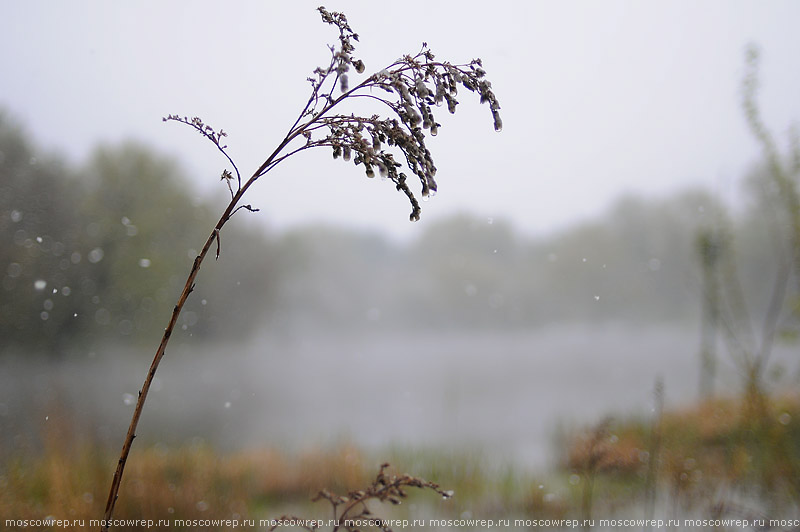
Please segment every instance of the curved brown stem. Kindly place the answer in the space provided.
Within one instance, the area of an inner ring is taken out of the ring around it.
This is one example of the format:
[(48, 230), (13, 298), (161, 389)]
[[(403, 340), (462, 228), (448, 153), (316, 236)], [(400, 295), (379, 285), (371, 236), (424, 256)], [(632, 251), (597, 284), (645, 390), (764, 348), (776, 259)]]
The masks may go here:
[[(237, 209), (238, 204), (245, 193), (256, 180), (282, 161), (286, 157), (278, 157), (285, 147), (301, 134), (303, 128), (292, 130), (275, 150), (254, 173), (236, 192), (207, 239), (201, 251), (195, 259), (182, 291), (174, 308), (139, 394), (132, 418), (124, 441), (107, 500), (101, 532), (107, 532), (118, 496), (124, 470), (131, 447), (136, 435), (136, 429), (151, 385), (158, 367), (164, 355), (178, 318), (190, 294), (194, 288), (194, 283), (202, 263), (213, 243), (217, 242), (217, 258), (219, 254), (219, 232)], [(170, 118), (192, 125), (189, 121), (170, 116)], [(307, 126), (313, 123), (319, 117), (315, 117)], [(245, 206), (250, 210), (255, 210), (249, 206)], [(332, 105), (325, 109), (326, 113)]]
[[(222, 174), (231, 194), (231, 200), (195, 259), (141, 388), (114, 475), (106, 506), (101, 532), (108, 530), (118, 496), (125, 467), (149, 390), (180, 314), (195, 285), (194, 281), (212, 245), (217, 242), (216, 257), (220, 249), (220, 231), (230, 218), (242, 208), (257, 211), (249, 205), (238, 206), (243, 196), (253, 183), (287, 158), (312, 147), (343, 147), (358, 153), (353, 163), (364, 165), (368, 177), (374, 177), (373, 165), (407, 196), (412, 206), (411, 221), (419, 219), (420, 206), (406, 182), (405, 174), (397, 172), (395, 159), (376, 144), (376, 129), (382, 143), (384, 136), (388, 144), (396, 146), (405, 156), (408, 170), (421, 178), (423, 196), (436, 189), (434, 178), (436, 171), (430, 152), (425, 145), (423, 129), (430, 128), (433, 136), (437, 127), (429, 105), (442, 103), (441, 91), (447, 86), (448, 111), (455, 112), (454, 88), (458, 84), (481, 95), (481, 103), (489, 103), (495, 122), (495, 129), (499, 131), (499, 106), (477, 58), (467, 65), (456, 66), (433, 61), (433, 55), (423, 43), (423, 51), (413, 57), (406, 56), (390, 65), (392, 89), (388, 89), (388, 74), (379, 73), (369, 77), (349, 90), (342, 85), (343, 95), (333, 98), (340, 72), (337, 68), (352, 65), (360, 74), (364, 67), (360, 60), (353, 61), (349, 54), (354, 48), (350, 40), (359, 40), (347, 23), (344, 15), (319, 8), (323, 21), (339, 28), (341, 45), (339, 51), (331, 47), (332, 59), (327, 69), (316, 69), (317, 78), (309, 78), (312, 83), (312, 93), (305, 106), (282, 141), (244, 184), (232, 158), (220, 143), (225, 134), (222, 130), (216, 131), (197, 117), (192, 118), (169, 115), (163, 121), (177, 121), (191, 126), (212, 142), (224, 154), (236, 172), (237, 186), (235, 191), (231, 185), (232, 175), (227, 169)], [(375, 99), (389, 106), (395, 117), (392, 121), (379, 121), (376, 114), (370, 117), (350, 115), (331, 116), (333, 110), (350, 97), (366, 97)], [(397, 103), (359, 92), (373, 87), (400, 91)], [(393, 488), (402, 496), (401, 486), (431, 487), (449, 497), (436, 486), (417, 479), (402, 477)], [(372, 145), (366, 143), (360, 136), (366, 124), (371, 124)], [(330, 136), (312, 140), (312, 133), (326, 127), (330, 129)], [(322, 91), (323, 86), (335, 70), (337, 74), (329, 92)], [(375, 487), (371, 496), (385, 500), (389, 495)], [(306, 137), (306, 144), (289, 150), (291, 142)], [(354, 506), (349, 506), (343, 512), (348, 513)], [(383, 481), (383, 465), (379, 478)]]
[(122, 448), (108, 497), (101, 531), (106, 532), (109, 527), (118, 495), (124, 470), (133, 441), (136, 436), (136, 429), (151, 385), (157, 369), (164, 355), (169, 341), (180, 314), (190, 294), (194, 288), (194, 283), (201, 265), (214, 241), (219, 239), (219, 231), (228, 220), (245, 189), (241, 189), (233, 198), (206, 241), (201, 251), (195, 259), (183, 289), (174, 308), (169, 321), (140, 391), (134, 411)]
[[(139, 394), (132, 418), (125, 438), (110, 489), (100, 532), (108, 531), (119, 492), (126, 462), (136, 435), (136, 429), (151, 385), (158, 367), (165, 354), (166, 349), (179, 316), (188, 298), (195, 286), (194, 282), (202, 264), (214, 242), (218, 243), (217, 258), (219, 253), (219, 232), (236, 211), (241, 198), (257, 179), (286, 158), (278, 156), (288, 144), (301, 134), (302, 128), (290, 133), (247, 181), (236, 192), (207, 239), (202, 249), (195, 259), (182, 291), (174, 308)], [(248, 210), (255, 211), (251, 206), (245, 205)]]

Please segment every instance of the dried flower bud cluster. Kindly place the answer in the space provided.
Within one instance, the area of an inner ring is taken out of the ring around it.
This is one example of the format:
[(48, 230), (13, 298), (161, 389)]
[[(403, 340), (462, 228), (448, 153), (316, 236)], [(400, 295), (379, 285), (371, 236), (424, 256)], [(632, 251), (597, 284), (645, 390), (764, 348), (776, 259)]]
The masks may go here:
[[(386, 472), (390, 465), (384, 462), (372, 483), (363, 490), (353, 490), (346, 495), (338, 495), (327, 490), (320, 491), (311, 501), (325, 500), (331, 504), (337, 525), (334, 530), (341, 529), (350, 532), (357, 532), (362, 523), (367, 521), (384, 532), (393, 532), (389, 525), (390, 521), (379, 518), (372, 513), (366, 503), (371, 500), (398, 505), (408, 496), (405, 488), (412, 488), (429, 489), (436, 492), (444, 499), (450, 499), (454, 492), (442, 490), (438, 484), (408, 475), (390, 475)], [(291, 516), (283, 516), (275, 522), (293, 521), (303, 528), (312, 532), (319, 528), (318, 522), (306, 525), (310, 521)], [(273, 526), (270, 531), (276, 530), (279, 526)]]
[[(496, 132), (501, 130), (500, 106), (485, 75), (480, 58), (462, 66), (437, 61), (425, 42), (420, 52), (413, 56), (407, 55), (351, 88), (347, 74), (352, 66), (358, 74), (364, 71), (364, 62), (353, 58), (354, 42), (359, 36), (353, 32), (343, 14), (319, 8), (323, 21), (339, 28), (339, 48), (331, 48), (332, 60), (327, 68), (320, 67), (315, 70), (316, 78), (309, 78), (312, 84), (312, 95), (301, 116), (306, 122), (297, 121), (293, 134), (306, 136), (306, 147), (329, 146), (335, 159), (341, 157), (363, 167), (368, 178), (377, 174), (392, 181), (397, 189), (407, 196), (412, 206), (411, 221), (417, 221), (420, 215), (420, 206), (407, 181), (407, 174), (399, 170), (404, 166), (420, 180), (423, 199), (433, 195), (437, 189), (435, 164), (425, 142), (427, 129), (433, 137), (437, 135), (441, 124), (436, 121), (434, 109), (446, 103), (449, 113), (455, 113), (459, 85), (479, 95), (481, 103), (489, 103)], [(374, 114), (370, 117), (332, 113), (333, 108), (346, 99), (369, 98), (381, 103), (395, 116), (386, 119)], [(334, 99), (332, 90), (337, 84), (342, 94)], [(330, 90), (324, 91), (323, 87), (329, 78), (333, 79)]]
[[(318, 67), (308, 79), (312, 88), (309, 99), (284, 140), (243, 187), (238, 170), (220, 142), (225, 132), (217, 133), (199, 119), (170, 115), (163, 120), (175, 120), (192, 126), (213, 142), (231, 162), (237, 175), (238, 187), (235, 191), (225, 176), (233, 198), (282, 161), (303, 150), (316, 147), (332, 148), (333, 156), (362, 166), (368, 178), (378, 175), (393, 182), (396, 189), (406, 195), (413, 207), (409, 218), (414, 222), (420, 218), (420, 205), (403, 168), (420, 181), (422, 199), (426, 199), (437, 192), (436, 169), (430, 150), (426, 147), (426, 132), (436, 137), (442, 124), (436, 121), (435, 109), (446, 104), (449, 113), (455, 113), (459, 86), (478, 94), (481, 102), (489, 105), (496, 132), (502, 129), (499, 104), (479, 58), (460, 65), (437, 61), (425, 42), (416, 56), (406, 55), (352, 87), (349, 72), (364, 73), (365, 67), (363, 61), (354, 57), (355, 45), (359, 37), (351, 28), (345, 15), (319, 7), (323, 22), (337, 27), (339, 31), (339, 45), (330, 47), (331, 59), (327, 67)], [(379, 103), (388, 113), (388, 118), (376, 114), (368, 117), (342, 113), (339, 108), (352, 99), (370, 99)], [(290, 150), (290, 144), (302, 136), (306, 144)], [(341, 94), (335, 95), (337, 87)]]
[(352, 54), (355, 48), (351, 41), (359, 41), (358, 35), (350, 27), (344, 14), (337, 12), (329, 12), (323, 7), (318, 8), (324, 22), (337, 26), (340, 32), (339, 40), (340, 44), (339, 49), (332, 48), (334, 59), (336, 76), (342, 93), (346, 93), (349, 89), (349, 80), (347, 72), (352, 65), (358, 73), (362, 73), (365, 67), (363, 62), (360, 60), (353, 59)]

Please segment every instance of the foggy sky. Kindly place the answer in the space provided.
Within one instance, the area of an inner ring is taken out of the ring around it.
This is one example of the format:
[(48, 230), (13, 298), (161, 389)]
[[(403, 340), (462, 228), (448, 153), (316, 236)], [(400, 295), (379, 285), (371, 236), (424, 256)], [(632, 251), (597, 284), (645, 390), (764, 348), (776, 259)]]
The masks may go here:
[[(260, 219), (275, 227), (318, 221), (384, 230), (401, 237), (418, 234), (424, 221), (466, 210), (492, 218), (507, 218), (528, 233), (548, 231), (602, 212), (614, 198), (627, 191), (656, 195), (702, 183), (729, 200), (735, 198), (736, 180), (758, 156), (758, 149), (739, 111), (745, 45), (757, 42), (763, 53), (760, 99), (766, 120), (783, 146), (789, 126), (800, 118), (800, 72), (797, 68), (799, 3), (790, 1), (548, 2), (536, 1), (450, 2), (410, 1), (382, 3), (344, 0), (324, 4), (330, 9), (344, 11), (361, 38), (356, 53), (373, 73), (427, 41), (437, 58), (461, 63), (480, 56), (502, 106), (504, 132), (494, 133), (490, 112), (464, 90), (454, 120), (440, 111), (441, 133), (429, 143), (438, 167), (439, 195), (423, 206), (423, 223), (408, 223), (408, 202), (387, 183), (366, 179), (362, 170), (332, 159), (328, 151), (302, 155), (269, 175), (252, 190), (248, 201), (261, 208)], [(168, 113), (196, 116), (228, 132), (230, 151), (245, 174), (255, 169), (285, 134), (308, 96), (307, 75), (330, 59), (327, 45), (336, 42), (335, 30), (321, 23), (315, 9), (320, 1), (161, 2), (43, 1), (0, 2), (0, 106), (12, 112), (42, 145), (80, 163), (99, 142), (114, 143), (131, 137), (175, 156), (203, 192), (227, 193), (218, 179), (225, 162), (213, 146), (187, 127), (160, 121)]]

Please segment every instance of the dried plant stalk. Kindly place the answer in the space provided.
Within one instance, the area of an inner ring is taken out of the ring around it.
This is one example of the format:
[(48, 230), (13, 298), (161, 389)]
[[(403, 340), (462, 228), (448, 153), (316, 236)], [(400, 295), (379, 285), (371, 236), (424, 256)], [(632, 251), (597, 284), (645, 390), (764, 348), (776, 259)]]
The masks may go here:
[[(388, 502), (398, 506), (407, 496), (406, 488), (415, 488), (431, 490), (441, 495), (443, 499), (449, 499), (455, 494), (451, 491), (442, 489), (438, 484), (408, 475), (391, 475), (387, 474), (388, 462), (380, 466), (378, 474), (371, 484), (364, 489), (351, 491), (346, 495), (338, 495), (327, 490), (322, 490), (313, 498), (312, 502), (324, 500), (331, 505), (333, 516), (332, 532), (343, 530), (350, 532), (358, 532), (366, 528), (376, 528), (384, 532), (392, 532), (391, 521), (383, 519), (373, 513), (367, 505), (368, 501)], [(279, 518), (269, 530), (272, 532), (285, 523), (290, 522), (310, 532), (316, 532), (319, 528), (320, 521), (285, 515)]]
[[(363, 166), (367, 177), (374, 177), (376, 172), (393, 183), (396, 189), (404, 193), (411, 204), (410, 220), (419, 220), (421, 208), (403, 168), (419, 180), (423, 197), (431, 195), (438, 189), (435, 179), (436, 169), (432, 156), (425, 143), (426, 131), (435, 136), (442, 125), (435, 121), (434, 108), (446, 104), (450, 114), (455, 112), (459, 87), (478, 94), (481, 102), (489, 105), (495, 130), (501, 131), (500, 106), (485, 75), (480, 58), (458, 65), (437, 61), (425, 42), (417, 55), (406, 55), (351, 87), (349, 72), (364, 73), (364, 62), (353, 57), (358, 36), (350, 27), (345, 15), (319, 7), (323, 22), (336, 27), (339, 32), (339, 46), (330, 46), (331, 60), (327, 66), (317, 68), (308, 79), (311, 85), (311, 95), (286, 136), (251, 176), (245, 182), (223, 143), (224, 131), (216, 131), (197, 117), (170, 115), (162, 120), (181, 122), (195, 129), (214, 144), (227, 159), (233, 170), (225, 169), (220, 176), (229, 189), (231, 199), (195, 260), (141, 388), (112, 482), (105, 511), (103, 531), (107, 530), (119, 492), (125, 465), (136, 433), (136, 428), (155, 373), (162, 359), (180, 313), (194, 286), (195, 278), (212, 245), (216, 243), (216, 258), (220, 252), (220, 232), (229, 219), (241, 209), (256, 211), (251, 205), (240, 203), (244, 194), (260, 178), (288, 158), (307, 149), (325, 147), (331, 149), (333, 156)], [(344, 102), (361, 98), (377, 102), (388, 116), (347, 114), (340, 110)]]

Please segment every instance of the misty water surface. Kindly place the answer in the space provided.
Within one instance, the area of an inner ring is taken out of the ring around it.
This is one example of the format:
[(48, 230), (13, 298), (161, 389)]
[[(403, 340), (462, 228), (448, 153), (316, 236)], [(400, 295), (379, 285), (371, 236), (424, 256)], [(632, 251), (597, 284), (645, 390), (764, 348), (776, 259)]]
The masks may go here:
[[(243, 346), (175, 345), (163, 361), (140, 423), (137, 442), (182, 443), (204, 441), (224, 449), (277, 445), (290, 451), (347, 442), (375, 452), (394, 446), (441, 449), (447, 451), (478, 451), (491, 460), (540, 468), (553, 464), (555, 435), (559, 429), (594, 424), (607, 415), (652, 416), (654, 382), (659, 377), (664, 379), (666, 402), (670, 405), (689, 404), (697, 398), (697, 337), (693, 330), (650, 326), (563, 326), (520, 332), (402, 333), (355, 337), (299, 335), (259, 338)], [(97, 350), (78, 361), (54, 364), (5, 358), (0, 376), (0, 421), (5, 445), (20, 446), (47, 423), (74, 421), (83, 432), (116, 448), (122, 441), (137, 393), (149, 364), (150, 355)], [(739, 388), (734, 366), (722, 357), (719, 389), (732, 393)], [(795, 375), (798, 366), (787, 363), (785, 367)]]

